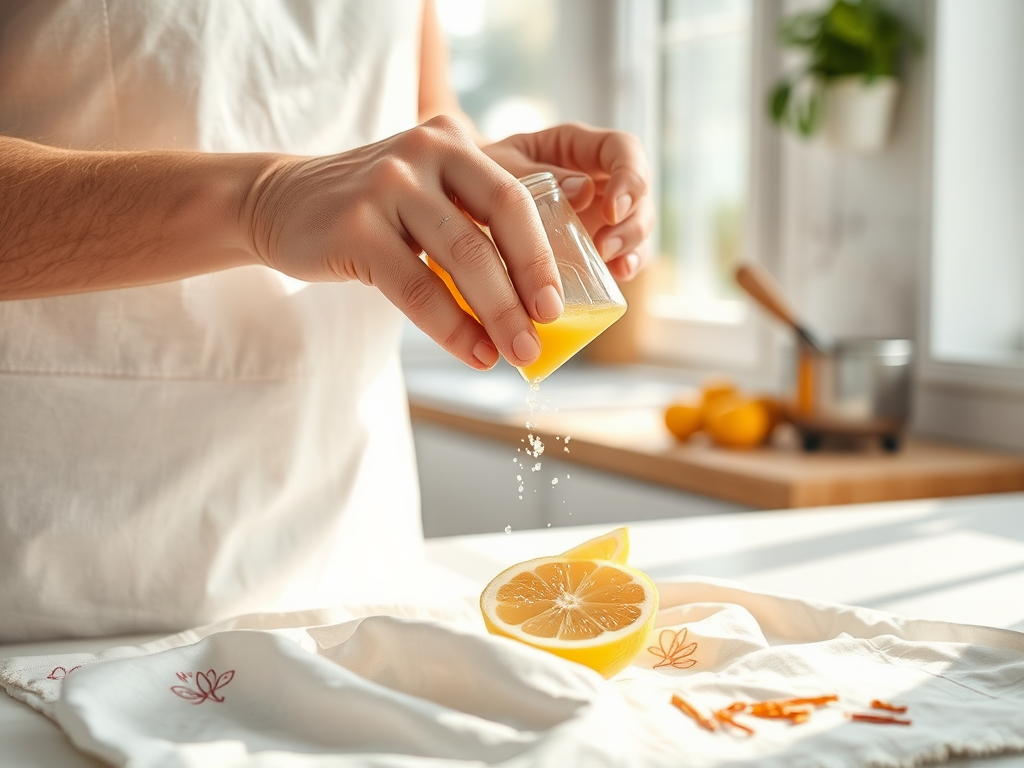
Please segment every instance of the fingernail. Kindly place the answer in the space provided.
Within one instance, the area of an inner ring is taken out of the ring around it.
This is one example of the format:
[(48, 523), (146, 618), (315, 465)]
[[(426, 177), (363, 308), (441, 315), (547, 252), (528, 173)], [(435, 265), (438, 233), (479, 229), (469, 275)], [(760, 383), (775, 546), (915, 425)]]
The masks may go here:
[(634, 253), (630, 253), (625, 259), (626, 266), (629, 276), (631, 277), (635, 275), (639, 268), (640, 263), (640, 259), (638, 255)]
[(605, 259), (609, 259), (617, 255), (623, 245), (622, 238), (614, 237), (605, 242), (602, 256), (603, 255)]
[(496, 363), (499, 356), (495, 347), (489, 341), (480, 341), (474, 348), (473, 355), (479, 362), (487, 368), (493, 367)]
[(538, 293), (536, 299), (536, 312), (540, 319), (550, 321), (556, 319), (562, 314), (564, 307), (563, 303), (555, 287), (551, 285), (546, 285)]
[(560, 185), (565, 194), (570, 197), (574, 197), (579, 194), (587, 180), (587, 177), (583, 176), (573, 176), (565, 178), (561, 181)]
[(540, 347), (539, 343), (529, 331), (524, 330), (513, 341), (513, 350), (516, 356), (522, 363), (527, 364), (534, 361), (538, 356), (540, 352)]
[(632, 206), (632, 197), (628, 194), (623, 194), (615, 200), (615, 223), (618, 223), (622, 221)]

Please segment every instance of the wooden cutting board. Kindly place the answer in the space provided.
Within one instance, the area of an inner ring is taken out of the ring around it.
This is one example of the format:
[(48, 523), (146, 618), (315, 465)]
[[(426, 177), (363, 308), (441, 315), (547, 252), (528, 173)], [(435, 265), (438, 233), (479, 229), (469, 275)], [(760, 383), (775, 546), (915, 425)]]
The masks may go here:
[[(747, 451), (719, 448), (699, 439), (678, 444), (664, 428), (660, 409), (637, 408), (584, 411), (544, 412), (534, 417), (534, 432), (550, 449), (549, 456), (639, 479), (760, 508), (776, 509), (1019, 491), (1024, 490), (1024, 456), (909, 439), (897, 454), (886, 453), (873, 443), (863, 443), (844, 449), (807, 453), (800, 450), (794, 437), (777, 439), (774, 445)], [(492, 416), (453, 410), (414, 400), (410, 405), (413, 418), (521, 447), (527, 436), (526, 415)]]

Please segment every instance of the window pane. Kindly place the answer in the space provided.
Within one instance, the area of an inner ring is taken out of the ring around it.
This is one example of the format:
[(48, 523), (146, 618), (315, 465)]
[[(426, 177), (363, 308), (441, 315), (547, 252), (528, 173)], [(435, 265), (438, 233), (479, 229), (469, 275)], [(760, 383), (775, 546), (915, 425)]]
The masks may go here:
[(943, 361), (1018, 367), (1024, 365), (1024, 222), (1021, 212), (1024, 198), (1024, 87), (1024, 53), (1019, 42), (1024, 29), (1024, 4), (1017, 0), (978, 0), (968, 5), (947, 0), (937, 5), (935, 46), (934, 189), (932, 220), (932, 356)]
[(496, 140), (515, 133), (539, 130), (556, 122), (553, 72), (554, 37), (557, 19), (557, 0), (437, 0), (438, 14), (448, 42), (451, 58), (451, 78), (462, 107), (486, 137)]
[(666, 290), (683, 300), (687, 313), (712, 319), (723, 317), (722, 302), (739, 298), (732, 274), (744, 251), (744, 221), (748, 191), (750, 127), (750, 0), (665, 0), (662, 34), (661, 192), (660, 228), (661, 262)]

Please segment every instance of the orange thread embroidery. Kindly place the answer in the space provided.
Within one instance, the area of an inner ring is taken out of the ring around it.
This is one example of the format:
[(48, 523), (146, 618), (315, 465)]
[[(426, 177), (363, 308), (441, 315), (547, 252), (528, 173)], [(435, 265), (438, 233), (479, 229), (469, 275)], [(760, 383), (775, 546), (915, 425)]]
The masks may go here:
[(696, 665), (697, 659), (688, 658), (694, 653), (698, 646), (697, 641), (685, 645), (688, 634), (688, 628), (683, 628), (677, 632), (670, 629), (663, 630), (659, 636), (659, 645), (648, 647), (648, 651), (662, 660), (653, 666), (657, 668), (668, 666), (679, 669), (686, 669)]

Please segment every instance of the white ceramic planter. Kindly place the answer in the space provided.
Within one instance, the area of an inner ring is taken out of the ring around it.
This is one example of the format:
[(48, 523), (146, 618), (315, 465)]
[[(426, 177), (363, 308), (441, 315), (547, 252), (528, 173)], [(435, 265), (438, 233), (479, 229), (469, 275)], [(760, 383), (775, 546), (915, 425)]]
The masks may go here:
[(884, 147), (890, 134), (899, 88), (898, 80), (890, 77), (879, 77), (867, 84), (861, 76), (850, 76), (833, 80), (825, 87), (821, 136), (826, 143), (837, 148), (865, 152), (876, 152)]

